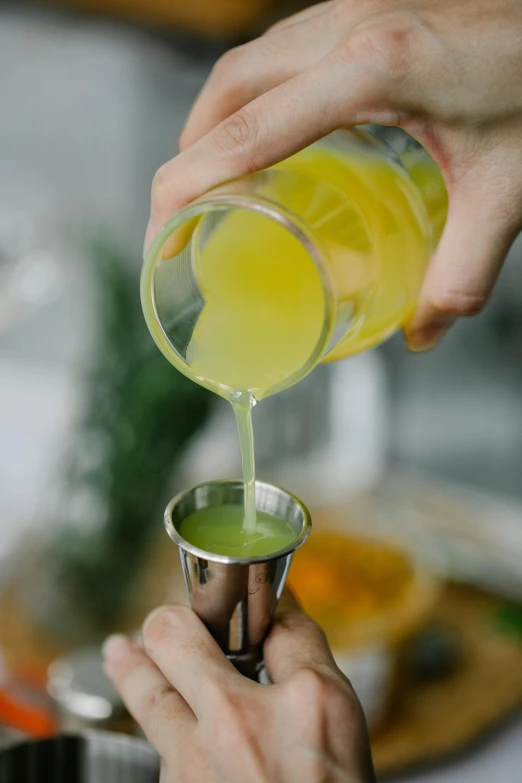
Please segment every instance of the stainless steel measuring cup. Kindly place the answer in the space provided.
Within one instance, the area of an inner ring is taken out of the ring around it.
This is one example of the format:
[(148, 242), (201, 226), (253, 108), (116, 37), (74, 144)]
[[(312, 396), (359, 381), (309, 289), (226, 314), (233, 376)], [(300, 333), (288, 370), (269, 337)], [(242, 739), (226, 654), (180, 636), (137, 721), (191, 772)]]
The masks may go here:
[(170, 501), (165, 513), (165, 528), (170, 538), (178, 545), (182, 568), (192, 608), (202, 620), (227, 656), (245, 676), (256, 679), (262, 666), (262, 645), (268, 631), (289, 570), (293, 554), (306, 540), (311, 530), (311, 516), (302, 502), (286, 491), (270, 484), (256, 482), (256, 509), (286, 521), (295, 533), (295, 539), (285, 548), (257, 557), (234, 557), (206, 552), (188, 543), (179, 533), (179, 526), (184, 519), (195, 511), (211, 506), (226, 505), (244, 505), (244, 486), (240, 480), (217, 480), (198, 485), (183, 492)]

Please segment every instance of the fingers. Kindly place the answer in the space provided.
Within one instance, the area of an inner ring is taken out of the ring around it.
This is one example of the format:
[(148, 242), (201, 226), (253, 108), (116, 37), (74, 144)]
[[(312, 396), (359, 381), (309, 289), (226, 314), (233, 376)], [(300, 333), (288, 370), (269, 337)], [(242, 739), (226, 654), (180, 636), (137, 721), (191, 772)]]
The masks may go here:
[[(324, 96), (327, 90), (311, 99), (319, 88), (317, 76), (306, 73), (288, 81), (260, 97), (223, 121), (213, 130), (160, 169), (153, 180), (151, 203), (151, 215), (145, 242), (146, 248), (169, 218), (184, 205), (216, 185), (239, 176), (264, 168), (290, 155), (331, 130), (335, 124), (326, 120)], [(291, 119), (296, 131), (289, 135), (284, 127)]]
[(194, 727), (196, 722), (194, 715), (184, 700), (175, 690), (138, 644), (124, 636), (116, 635), (109, 638), (104, 645), (105, 671), (117, 689), (130, 712), (146, 734), (147, 738), (160, 755), (164, 757), (167, 753), (172, 757), (173, 743), (182, 741)]
[[(386, 69), (365, 68), (361, 62), (347, 66), (340, 57), (330, 63), (327, 57), (315, 66), (264, 94), (225, 120), (209, 133), (159, 170), (153, 183), (151, 217), (147, 230), (145, 246), (147, 247), (160, 229), (176, 211), (198, 196), (220, 183), (267, 167), (286, 158), (342, 125), (370, 122), (377, 92), (384, 95), (386, 88)], [(394, 112), (383, 115), (382, 110), (378, 115), (381, 123), (386, 119), (393, 124), (398, 124)]]
[[(145, 249), (168, 219), (189, 202), (220, 183), (270, 166), (286, 158), (341, 126), (377, 122), (381, 124), (401, 125), (399, 106), (409, 110), (420, 102), (423, 93), (406, 97), (403, 93), (411, 83), (411, 72), (423, 47), (423, 34), (416, 28), (398, 21), (395, 26), (388, 27), (376, 23), (359, 26), (345, 39), (310, 67), (263, 93), (223, 120), (158, 171), (153, 183), (150, 221), (146, 234)], [(217, 108), (206, 110), (204, 101), (202, 110), (206, 117), (199, 120), (207, 126), (215, 121)], [(287, 54), (289, 63), (296, 55), (293, 45)], [(317, 49), (310, 44), (308, 48), (317, 55)], [(228, 102), (225, 112), (231, 110)]]
[(324, 633), (314, 621), (302, 612), (292, 594), (285, 591), (272, 629), (264, 645), (264, 660), (269, 677), (274, 684), (288, 679), (302, 669), (313, 670), (322, 675), (341, 676), (334, 660)]
[(211, 710), (211, 706), (223, 692), (236, 688), (257, 687), (243, 678), (225, 656), (202, 623), (192, 610), (181, 606), (172, 606), (158, 608), (148, 616), (143, 628), (143, 638), (146, 651), (165, 677), (183, 697), (197, 717)]
[(490, 295), (511, 244), (519, 230), (508, 216), (509, 207), (505, 210), (499, 209), (499, 204), (490, 203), (486, 194), (480, 195), (481, 189), (478, 184), (475, 193), (467, 189), (450, 198), (449, 214), (444, 232), (436, 252), (431, 261), (425, 276), (417, 308), (412, 320), (405, 330), (407, 342), (411, 350), (420, 351), (432, 348), (444, 335), (458, 317), (474, 315), (482, 310)]
[(291, 21), (294, 17), (286, 21), (289, 26), (275, 27), (259, 38), (247, 44), (228, 51), (215, 65), (210, 76), (192, 108), (180, 138), (181, 152), (200, 139), (228, 117), (256, 98), (312, 66), (328, 53), (337, 42), (339, 31), (324, 12), (314, 7), (314, 14), (321, 17), (315, 21), (315, 30), (311, 30), (310, 26)]

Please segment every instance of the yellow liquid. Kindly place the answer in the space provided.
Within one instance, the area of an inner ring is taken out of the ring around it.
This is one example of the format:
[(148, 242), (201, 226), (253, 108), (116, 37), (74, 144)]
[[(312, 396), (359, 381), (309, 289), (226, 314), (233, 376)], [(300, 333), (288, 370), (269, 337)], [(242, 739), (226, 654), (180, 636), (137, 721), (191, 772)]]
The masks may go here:
[[(232, 391), (250, 392), (258, 402), (280, 384), (298, 376), (318, 345), (325, 322), (325, 293), (318, 270), (304, 245), (277, 221), (250, 210), (238, 209), (229, 211), (201, 245), (195, 261), (196, 273), (205, 303), (192, 334), (186, 358), (192, 375), (227, 398)], [(345, 357), (376, 345), (397, 330), (411, 314), (431, 249), (416, 187), (404, 171), (374, 153), (349, 154), (329, 147), (312, 146), (273, 168), (301, 175), (272, 185), (267, 195), (302, 217), (323, 252), (335, 284), (339, 313), (344, 307), (353, 320), (325, 360)], [(314, 193), (318, 183), (326, 183), (334, 193), (344, 194), (349, 200), (348, 207), (336, 213), (326, 194), (319, 191), (314, 205)], [(417, 184), (432, 183), (437, 171), (428, 161), (416, 165)], [(432, 208), (445, 215), (445, 193), (439, 174)], [(200, 236), (204, 235), (206, 217), (202, 220)]]
[(187, 517), (180, 525), (179, 533), (185, 540), (206, 552), (237, 557), (253, 557), (266, 555), (280, 550), (291, 544), (296, 538), (295, 533), (285, 521), (262, 512), (257, 512), (253, 532), (245, 528), (242, 509), (234, 505), (222, 505), (200, 509)]
[(232, 402), (238, 423), (245, 487), (244, 532), (252, 535), (256, 525), (254, 449), (251, 416), (252, 405), (282, 385), (299, 380), (313, 365), (309, 358), (331, 360), (348, 356), (378, 344), (399, 328), (412, 313), (431, 248), (427, 235), (429, 228), (417, 188), (428, 195), (426, 202), (434, 229), (434, 242), (442, 229), (446, 210), (446, 193), (439, 172), (429, 161), (415, 160), (413, 181), (397, 166), (372, 152), (314, 145), (273, 168), (286, 174), (268, 186), (264, 195), (297, 216), (310, 231), (330, 271), (341, 329), (326, 356), (319, 355), (316, 348), (324, 343), (327, 314), (324, 284), (311, 256), (301, 242), (277, 221), (250, 209), (231, 209), (219, 218), (214, 212), (197, 221), (197, 252), (192, 262), (205, 303), (192, 332), (186, 356), (189, 375)]

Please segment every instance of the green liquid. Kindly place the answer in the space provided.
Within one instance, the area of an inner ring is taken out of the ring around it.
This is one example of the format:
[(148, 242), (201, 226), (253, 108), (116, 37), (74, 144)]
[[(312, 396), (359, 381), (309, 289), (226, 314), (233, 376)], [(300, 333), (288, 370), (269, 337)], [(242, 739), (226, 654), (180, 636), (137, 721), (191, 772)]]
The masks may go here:
[(296, 536), (294, 532), (286, 522), (263, 512), (257, 511), (254, 532), (248, 531), (244, 525), (244, 511), (241, 506), (231, 505), (223, 505), (204, 508), (193, 513), (183, 520), (179, 528), (180, 535), (188, 542), (206, 552), (235, 557), (252, 557), (270, 554), (287, 546), (295, 540)]
[(244, 517), (243, 524), (245, 533), (254, 533), (256, 529), (255, 477), (254, 439), (252, 421), (252, 408), (255, 402), (252, 396), (246, 392), (235, 392), (230, 399), (236, 418), (240, 443), (244, 489)]

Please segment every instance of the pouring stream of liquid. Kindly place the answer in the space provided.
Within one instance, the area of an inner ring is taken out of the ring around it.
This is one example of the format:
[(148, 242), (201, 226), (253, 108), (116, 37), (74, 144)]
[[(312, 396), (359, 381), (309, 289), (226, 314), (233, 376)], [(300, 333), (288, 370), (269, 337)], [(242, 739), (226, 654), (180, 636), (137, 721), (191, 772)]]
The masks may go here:
[(244, 506), (245, 512), (243, 530), (252, 533), (256, 530), (255, 470), (254, 445), (252, 419), (252, 409), (256, 399), (248, 392), (235, 392), (230, 399), (236, 418), (239, 436), (241, 451), (244, 488)]

